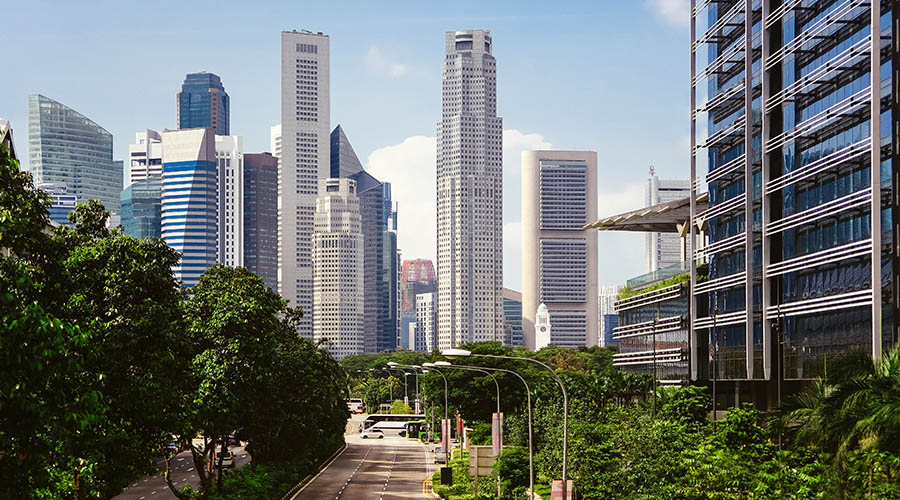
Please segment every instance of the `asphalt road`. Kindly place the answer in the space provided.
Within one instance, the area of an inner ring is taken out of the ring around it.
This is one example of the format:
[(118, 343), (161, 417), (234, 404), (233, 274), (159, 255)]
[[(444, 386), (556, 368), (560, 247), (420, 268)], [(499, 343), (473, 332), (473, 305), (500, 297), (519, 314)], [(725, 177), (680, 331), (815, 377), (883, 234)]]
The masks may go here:
[(432, 458), (425, 447), (417, 442), (398, 437), (389, 436), (382, 439), (360, 439), (356, 433), (351, 433), (346, 436), (348, 447), (339, 457), (304, 488), (294, 499), (299, 500), (369, 500), (419, 499), (428, 498), (423, 491), (423, 483), (434, 469)]
[[(168, 488), (163, 475), (165, 468), (165, 461), (161, 458), (157, 463), (157, 474), (142, 478), (125, 488), (122, 493), (114, 497), (114, 500), (178, 500)], [(173, 483), (179, 487), (189, 484), (196, 488), (199, 484), (199, 480), (194, 469), (194, 464), (189, 450), (178, 454), (172, 462), (172, 475)], [(249, 463), (250, 457), (245, 451), (243, 447), (231, 447), (235, 455), (235, 469)]]

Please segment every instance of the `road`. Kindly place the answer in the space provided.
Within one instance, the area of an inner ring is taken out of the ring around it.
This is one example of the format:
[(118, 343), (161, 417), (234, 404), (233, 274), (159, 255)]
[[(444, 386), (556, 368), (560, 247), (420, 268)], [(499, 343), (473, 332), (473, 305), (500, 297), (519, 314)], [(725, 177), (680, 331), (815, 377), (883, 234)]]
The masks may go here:
[[(178, 500), (169, 489), (162, 474), (165, 469), (165, 461), (161, 458), (157, 463), (157, 474), (142, 478), (125, 488), (123, 492), (112, 498), (116, 500)], [(178, 454), (172, 462), (172, 473), (173, 483), (179, 487), (189, 484), (196, 488), (199, 484), (199, 480), (194, 469), (194, 464), (189, 450)], [(235, 468), (240, 467), (250, 462), (250, 457), (243, 447), (231, 447), (235, 455)]]
[[(304, 488), (294, 499), (299, 500), (345, 500), (371, 499), (375, 500), (418, 499), (430, 498), (423, 493), (423, 482), (434, 470), (433, 459), (425, 446), (398, 436), (389, 436), (382, 439), (360, 439), (355, 431), (346, 436), (347, 448), (339, 457)], [(355, 417), (348, 425), (349, 430), (358, 426), (359, 417)]]

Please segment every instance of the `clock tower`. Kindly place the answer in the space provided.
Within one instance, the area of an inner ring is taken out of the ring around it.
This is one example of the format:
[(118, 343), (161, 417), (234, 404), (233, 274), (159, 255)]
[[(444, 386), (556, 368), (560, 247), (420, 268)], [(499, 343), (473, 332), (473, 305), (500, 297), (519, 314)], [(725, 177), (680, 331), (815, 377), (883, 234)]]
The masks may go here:
[(542, 302), (537, 309), (535, 317), (535, 350), (539, 350), (551, 343), (551, 332), (550, 315), (548, 307)]

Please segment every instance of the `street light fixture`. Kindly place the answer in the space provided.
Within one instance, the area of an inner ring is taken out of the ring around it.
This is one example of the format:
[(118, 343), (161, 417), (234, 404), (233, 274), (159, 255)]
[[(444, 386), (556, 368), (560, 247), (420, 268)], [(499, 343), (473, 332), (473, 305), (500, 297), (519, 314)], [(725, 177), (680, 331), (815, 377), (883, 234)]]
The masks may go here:
[(467, 350), (454, 348), (442, 351), (442, 355), (446, 357), (466, 357), (473, 356), (521, 361), (525, 361), (537, 364), (549, 371), (558, 384), (562, 392), (564, 402), (563, 413), (563, 436), (562, 489), (562, 498), (567, 499), (567, 446), (568, 424), (568, 396), (564, 385), (561, 379), (551, 367), (536, 359), (511, 356), (484, 354), (475, 354)]
[(525, 379), (518, 373), (512, 370), (498, 368), (476, 367), (471, 367), (463, 365), (453, 365), (448, 362), (441, 362), (445, 366), (452, 368), (461, 368), (463, 369), (476, 368), (480, 370), (495, 371), (505, 373), (509, 373), (515, 376), (522, 382), (526, 389), (527, 401), (528, 425), (529, 455), (529, 475), (530, 497), (533, 500), (534, 496), (534, 485), (533, 480), (534, 476), (533, 465), (533, 431), (531, 407), (531, 391)]

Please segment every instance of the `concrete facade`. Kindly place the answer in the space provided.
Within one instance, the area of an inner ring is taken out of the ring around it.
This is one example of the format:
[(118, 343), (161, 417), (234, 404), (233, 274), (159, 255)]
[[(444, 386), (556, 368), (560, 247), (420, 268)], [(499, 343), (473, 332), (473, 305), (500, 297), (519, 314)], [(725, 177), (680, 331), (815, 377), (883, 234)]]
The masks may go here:
[(229, 266), (238, 267), (245, 267), (244, 258), (244, 164), (243, 141), (242, 136), (225, 136), (215, 135), (216, 156), (218, 173), (218, 223), (219, 227), (218, 242), (218, 261)]
[[(330, 171), (330, 45), (328, 35), (303, 31), (284, 31), (281, 35), (281, 151), (278, 188), (279, 210), (278, 271), (278, 292), (293, 306), (299, 306), (307, 313), (312, 309), (313, 277), (311, 250), (313, 223), (319, 180), (328, 178)], [(312, 314), (305, 314), (298, 331), (303, 336), (312, 336)]]
[(355, 180), (347, 179), (326, 179), (321, 181), (316, 205), (313, 241), (313, 310), (314, 340), (327, 340), (327, 349), (336, 359), (364, 353), (363, 317), (364, 309), (363, 251), (364, 245)]
[(554, 327), (553, 344), (561, 347), (598, 346), (598, 254), (596, 234), (583, 227), (597, 218), (598, 179), (597, 174), (597, 153), (589, 151), (526, 151), (522, 153), (522, 186), (523, 282), (522, 301), (524, 346), (536, 350), (534, 314), (540, 303), (546, 304)]
[(443, 65), (442, 88), (442, 116), (437, 126), (436, 188), (438, 299), (438, 345), (442, 350), (464, 343), (480, 341), (501, 341), (504, 333), (502, 300), (503, 270), (502, 205), (502, 119), (497, 116), (496, 60), (492, 54), (493, 43), (490, 31), (480, 30), (449, 31), (445, 35), (446, 53)]

